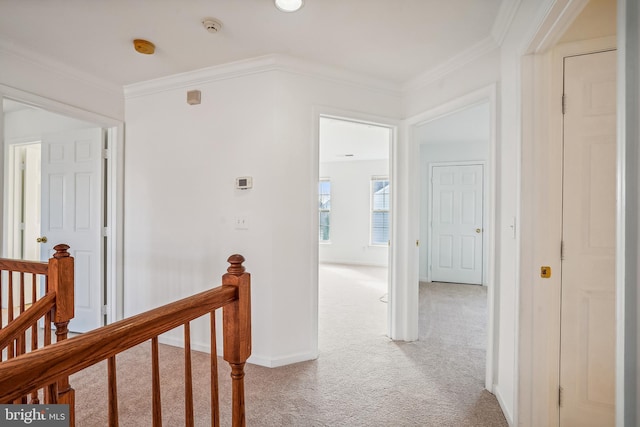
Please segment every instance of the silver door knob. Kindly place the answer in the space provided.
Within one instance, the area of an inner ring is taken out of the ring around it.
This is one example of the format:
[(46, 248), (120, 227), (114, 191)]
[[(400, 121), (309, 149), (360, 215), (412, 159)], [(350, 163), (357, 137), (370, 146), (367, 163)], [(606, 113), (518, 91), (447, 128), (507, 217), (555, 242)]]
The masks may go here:
[(46, 243), (48, 240), (46, 236), (42, 236), (44, 237), (39, 237), (36, 239), (38, 243)]

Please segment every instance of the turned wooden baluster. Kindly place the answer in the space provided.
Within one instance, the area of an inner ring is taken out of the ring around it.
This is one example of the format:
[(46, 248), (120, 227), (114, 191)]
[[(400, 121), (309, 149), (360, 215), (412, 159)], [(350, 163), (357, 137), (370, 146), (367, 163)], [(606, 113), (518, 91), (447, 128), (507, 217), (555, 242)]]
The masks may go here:
[(217, 347), (216, 322), (216, 312), (215, 310), (210, 313), (210, 341), (211, 345), (210, 352), (210, 366), (211, 388), (211, 406), (212, 410), (211, 425), (213, 427), (220, 427), (219, 404), (219, 387), (218, 378)]
[[(31, 328), (31, 351), (38, 349), (38, 327), (36, 321)], [(34, 273), (32, 274), (32, 278), (31, 295), (32, 293), (31, 303), (32, 307), (36, 302), (37, 296), (37, 280), (38, 276)], [(31, 395), (31, 404), (39, 404), (40, 402), (38, 395), (38, 391), (34, 390)]]
[(246, 273), (243, 265), (244, 257), (236, 254), (229, 257), (228, 261), (231, 265), (223, 276), (222, 281), (223, 286), (232, 286), (237, 288), (238, 299), (232, 303), (223, 307), (224, 352), (224, 359), (231, 365), (232, 391), (233, 404), (232, 409), (232, 427), (242, 427), (246, 426), (245, 413), (244, 390), (244, 366), (251, 353), (251, 319), (250, 274)]
[[(74, 260), (68, 252), (69, 246), (65, 244), (59, 244), (53, 248), (57, 251), (49, 261), (48, 283), (50, 290), (56, 294), (56, 303), (55, 310), (53, 314), (53, 321), (56, 327), (56, 342), (67, 340), (69, 322), (74, 316)], [(58, 404), (68, 404), (70, 413), (70, 427), (75, 425), (75, 390), (70, 386), (68, 377), (64, 377), (57, 382), (57, 396), (56, 400)]]

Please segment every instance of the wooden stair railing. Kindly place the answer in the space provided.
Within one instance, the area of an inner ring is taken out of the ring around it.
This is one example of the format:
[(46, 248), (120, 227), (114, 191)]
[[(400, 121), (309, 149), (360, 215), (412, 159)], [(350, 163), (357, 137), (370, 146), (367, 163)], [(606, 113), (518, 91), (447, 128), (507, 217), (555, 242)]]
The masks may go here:
[[(0, 307), (4, 307), (0, 324), (0, 362), (16, 358), (26, 353), (51, 344), (52, 321), (56, 328), (56, 342), (66, 340), (68, 332), (67, 325), (74, 315), (74, 260), (68, 252), (69, 246), (61, 243), (53, 248), (57, 251), (48, 262), (38, 262), (0, 258)], [(68, 377), (62, 376), (56, 379), (56, 383), (42, 384), (44, 390), (42, 403), (57, 403), (74, 405), (74, 390), (69, 386)], [(37, 389), (32, 389), (30, 393), (15, 397), (13, 403), (41, 403)], [(38, 299), (41, 277), (44, 283), (43, 295)], [(40, 319), (44, 319), (42, 331), (38, 326)], [(3, 304), (3, 294), (7, 299)]]
[[(219, 426), (215, 309), (223, 308), (223, 324), (224, 360), (231, 365), (232, 395), (232, 427), (245, 426), (244, 379), (244, 366), (251, 353), (250, 278), (243, 265), (244, 259), (241, 255), (233, 255), (227, 260), (231, 265), (223, 276), (221, 286), (111, 324), (55, 344), (19, 356), (0, 364), (0, 403), (10, 403), (32, 390), (57, 381), (107, 359), (109, 392), (109, 426), (118, 426), (116, 374), (116, 355), (143, 342), (151, 340), (152, 352), (152, 414), (154, 427), (162, 425), (158, 354), (158, 335), (184, 325), (185, 335), (185, 373), (191, 373), (191, 354), (189, 332), (189, 322), (208, 313), (211, 317), (211, 391), (212, 407), (211, 426)], [(185, 425), (194, 426), (192, 380), (191, 375), (185, 375)]]

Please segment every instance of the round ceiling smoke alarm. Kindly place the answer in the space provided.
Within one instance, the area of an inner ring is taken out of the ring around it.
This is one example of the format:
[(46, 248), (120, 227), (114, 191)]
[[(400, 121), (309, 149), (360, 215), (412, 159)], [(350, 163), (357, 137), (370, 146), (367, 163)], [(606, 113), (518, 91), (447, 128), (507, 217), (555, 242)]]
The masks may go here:
[(222, 26), (221, 22), (213, 18), (204, 18), (202, 22), (203, 25), (206, 30), (211, 33), (216, 33), (220, 30)]

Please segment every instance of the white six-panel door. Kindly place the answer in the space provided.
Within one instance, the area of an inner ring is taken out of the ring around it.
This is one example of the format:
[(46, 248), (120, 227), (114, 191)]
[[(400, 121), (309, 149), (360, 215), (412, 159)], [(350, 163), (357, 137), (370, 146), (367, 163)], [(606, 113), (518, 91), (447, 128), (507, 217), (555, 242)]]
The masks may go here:
[(60, 243), (65, 243), (71, 246), (70, 252), (75, 259), (75, 318), (70, 322), (69, 329), (74, 332), (85, 332), (103, 325), (102, 305), (101, 250), (101, 242), (102, 146), (102, 129), (95, 128), (45, 135), (42, 140), (41, 227), (42, 236), (47, 238), (47, 242), (41, 245), (42, 260), (50, 258), (53, 253), (53, 246)]
[(605, 427), (614, 425), (615, 395), (615, 283), (616, 185), (616, 52), (612, 51), (565, 58), (565, 87), (566, 109), (564, 117), (563, 230), (560, 381), (561, 390), (560, 423), (561, 427)]
[(482, 284), (483, 246), (483, 164), (467, 165), (433, 166), (431, 172), (432, 189), (431, 244), (431, 280), (436, 281), (475, 284)]

